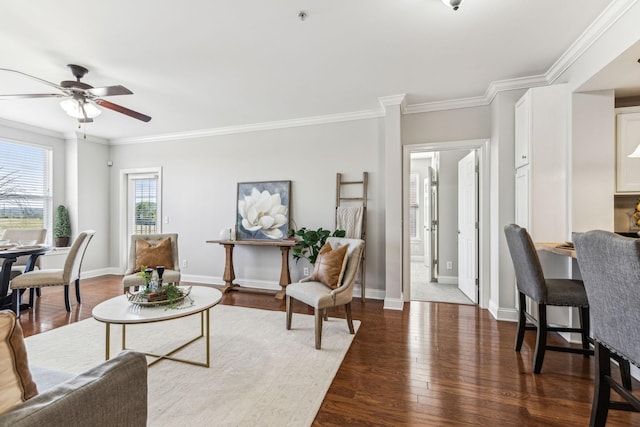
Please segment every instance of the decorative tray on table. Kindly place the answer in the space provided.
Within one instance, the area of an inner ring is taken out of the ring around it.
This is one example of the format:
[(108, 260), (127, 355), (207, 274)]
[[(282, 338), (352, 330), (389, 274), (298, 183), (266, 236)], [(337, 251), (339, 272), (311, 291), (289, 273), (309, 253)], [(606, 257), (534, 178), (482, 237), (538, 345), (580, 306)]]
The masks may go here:
[[(134, 304), (142, 306), (158, 306), (170, 304), (179, 304), (187, 297), (188, 297), (191, 291), (191, 286), (187, 287), (182, 287), (169, 285), (163, 287), (158, 291), (153, 291), (141, 290), (135, 293), (127, 292), (127, 297), (128, 301)], [(168, 298), (166, 291), (168, 287), (176, 288), (178, 292), (178, 295), (172, 298)]]

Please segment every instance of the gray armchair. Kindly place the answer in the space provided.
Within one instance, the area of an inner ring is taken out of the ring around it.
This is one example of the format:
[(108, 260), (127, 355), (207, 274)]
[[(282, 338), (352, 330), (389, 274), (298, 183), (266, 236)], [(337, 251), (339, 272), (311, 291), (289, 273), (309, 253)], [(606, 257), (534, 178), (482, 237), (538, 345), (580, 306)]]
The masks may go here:
[[(540, 374), (546, 350), (577, 353), (587, 356), (593, 354), (589, 344), (589, 305), (583, 283), (579, 280), (567, 279), (545, 279), (535, 247), (526, 229), (514, 224), (506, 225), (504, 230), (509, 250), (515, 270), (519, 300), (519, 316), (515, 348), (516, 353), (521, 350), (526, 330), (537, 330), (537, 335), (533, 368), (533, 373)], [(550, 326), (547, 321), (547, 313), (546, 309), (548, 305), (553, 306), (566, 306), (579, 308), (580, 324), (579, 328)], [(547, 344), (547, 332), (580, 332), (582, 339), (582, 348), (551, 346)], [(526, 311), (526, 295), (538, 304), (538, 319)]]
[(313, 280), (309, 277), (302, 279), (297, 283), (289, 284), (286, 288), (286, 329), (291, 330), (293, 307), (293, 298), (315, 308), (315, 348), (320, 350), (321, 344), (323, 319), (326, 315), (326, 308), (344, 305), (350, 334), (355, 334), (351, 314), (351, 305), (354, 284), (361, 260), (365, 240), (331, 237), (327, 239), (333, 250), (348, 243), (347, 256), (347, 262), (342, 281), (336, 289), (332, 289), (320, 282)]
[[(596, 373), (590, 426), (605, 426), (609, 409), (621, 409), (640, 412), (640, 400), (629, 392), (630, 380), (626, 381), (630, 362), (640, 367), (640, 288), (640, 239), (623, 237), (607, 231), (594, 230), (584, 233), (577, 233), (573, 236), (578, 262), (590, 304), (593, 324), (593, 338), (595, 343), (596, 365)], [(611, 375), (611, 358), (617, 359), (621, 368), (622, 384), (618, 383)], [(624, 398), (627, 402), (610, 402), (611, 388)]]
[[(125, 293), (131, 287), (137, 287), (145, 284), (144, 278), (139, 276), (138, 261), (140, 261), (147, 267), (154, 268), (159, 265), (163, 265), (165, 268), (163, 276), (163, 283), (179, 283), (181, 278), (179, 265), (178, 242), (178, 234), (172, 233), (168, 234), (145, 234), (147, 235), (137, 234), (131, 235), (130, 242), (130, 246), (127, 270), (126, 270), (122, 281)], [(137, 244), (139, 240), (151, 245), (152, 249), (160, 244), (166, 238), (170, 238), (170, 247), (171, 253), (169, 257), (172, 261), (172, 265), (160, 264), (154, 262), (149, 258), (145, 258), (150, 261), (142, 260), (136, 250)]]

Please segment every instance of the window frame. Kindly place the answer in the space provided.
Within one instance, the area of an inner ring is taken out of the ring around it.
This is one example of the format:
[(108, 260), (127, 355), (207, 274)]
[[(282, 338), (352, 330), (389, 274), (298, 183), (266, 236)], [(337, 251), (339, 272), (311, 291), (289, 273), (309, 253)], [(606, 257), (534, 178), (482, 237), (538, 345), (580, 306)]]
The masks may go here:
[[(42, 226), (37, 228), (42, 228), (47, 230), (47, 236), (45, 242), (51, 242), (54, 215), (53, 210), (53, 147), (0, 136), (0, 143), (8, 144), (20, 147), (26, 147), (43, 151), (44, 159), (44, 167), (38, 175), (42, 176), (43, 181), (42, 188), (42, 194), (23, 194), (17, 193), (15, 198), (24, 198), (37, 204), (42, 204)], [(24, 154), (20, 159), (26, 161), (32, 160), (32, 156)], [(32, 225), (25, 227), (7, 227), (10, 228), (34, 228)], [(20, 168), (15, 170), (19, 174), (25, 170)], [(3, 169), (0, 169), (0, 174), (2, 174)]]

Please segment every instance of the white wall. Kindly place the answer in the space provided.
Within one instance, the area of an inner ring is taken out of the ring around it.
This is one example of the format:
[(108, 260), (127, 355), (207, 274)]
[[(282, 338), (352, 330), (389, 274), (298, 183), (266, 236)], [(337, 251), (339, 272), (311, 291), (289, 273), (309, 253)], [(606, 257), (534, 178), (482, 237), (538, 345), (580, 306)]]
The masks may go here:
[[(580, 232), (595, 229), (614, 230), (614, 201), (616, 164), (615, 155), (615, 124), (614, 97), (613, 90), (589, 93), (573, 93), (571, 106), (572, 124), (571, 154), (572, 162), (569, 176), (570, 182), (571, 207), (569, 221), (569, 232)], [(571, 240), (571, 236), (567, 235), (567, 240)]]
[(107, 165), (110, 150), (108, 145), (84, 140), (78, 140), (77, 152), (80, 159), (78, 163), (78, 173), (77, 204), (75, 208), (78, 213), (74, 225), (73, 233), (75, 237), (79, 232), (92, 229), (96, 232), (87, 249), (82, 267), (84, 271), (91, 271), (93, 275), (103, 274), (107, 272), (110, 246), (110, 226), (109, 222), (111, 201), (110, 196), (111, 192), (103, 190), (110, 188), (110, 169)]
[(491, 135), (491, 106), (482, 106), (478, 107), (465, 108), (405, 115), (402, 118), (402, 145), (421, 144), (435, 142), (454, 141), (478, 139), (488, 139)]
[[(111, 241), (110, 258), (112, 266), (118, 266), (119, 260), (120, 221), (119, 171), (127, 168), (162, 167), (163, 185), (162, 213), (169, 219), (162, 232), (178, 232), (180, 258), (188, 260), (188, 268), (181, 270), (186, 279), (220, 284), (225, 262), (223, 246), (204, 242), (219, 239), (219, 230), (233, 225), (236, 214), (237, 182), (292, 180), (291, 216), (298, 227), (335, 229), (335, 191), (336, 173), (343, 173), (346, 180), (361, 179), (363, 170), (369, 172), (369, 184), (367, 226), (367, 291), (384, 297), (384, 188), (381, 168), (379, 125), (377, 118), (357, 121), (166, 142), (111, 146), (110, 157), (114, 164), (111, 170)], [(276, 287), (279, 278), (280, 252), (269, 248), (239, 247), (234, 249), (234, 267), (238, 283)], [(291, 266), (292, 280), (301, 277), (302, 263), (297, 267), (294, 261)]]
[(491, 232), (490, 241), (491, 285), (489, 309), (493, 316), (499, 319), (517, 320), (517, 315), (515, 301), (515, 276), (503, 229), (506, 224), (513, 223), (515, 218), (515, 193), (514, 162), (515, 120), (515, 104), (525, 91), (519, 90), (498, 93), (492, 103), (491, 172), (490, 195), (491, 201)]

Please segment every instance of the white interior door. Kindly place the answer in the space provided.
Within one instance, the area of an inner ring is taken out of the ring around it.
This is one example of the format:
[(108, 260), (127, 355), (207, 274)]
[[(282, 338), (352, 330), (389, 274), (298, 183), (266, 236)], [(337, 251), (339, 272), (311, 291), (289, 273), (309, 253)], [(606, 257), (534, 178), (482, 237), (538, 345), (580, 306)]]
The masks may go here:
[(432, 260), (431, 247), (431, 205), (430, 201), (431, 193), (431, 184), (430, 171), (427, 169), (427, 177), (423, 181), (423, 235), (424, 255), (423, 262), (425, 266), (429, 271), (428, 276), (430, 279), (431, 275), (430, 270), (432, 265), (431, 258)]
[(458, 162), (458, 288), (474, 303), (478, 302), (477, 278), (478, 264), (477, 259), (478, 235), (477, 231), (478, 203), (478, 188), (476, 166), (476, 154), (474, 150)]

